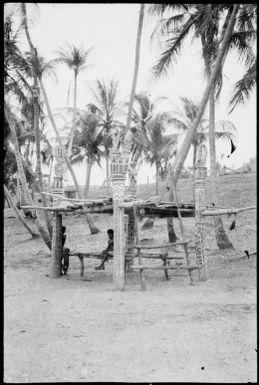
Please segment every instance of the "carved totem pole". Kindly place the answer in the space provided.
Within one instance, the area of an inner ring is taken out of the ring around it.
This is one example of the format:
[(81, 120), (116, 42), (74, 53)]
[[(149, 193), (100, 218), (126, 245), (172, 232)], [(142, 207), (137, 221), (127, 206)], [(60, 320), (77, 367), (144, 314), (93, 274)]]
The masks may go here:
[(124, 200), (125, 194), (125, 182), (127, 170), (127, 162), (118, 149), (113, 149), (110, 154), (110, 172), (112, 189), (113, 199), (113, 207), (114, 229), (114, 246), (113, 269), (113, 283), (116, 288), (122, 290), (124, 289), (125, 281), (125, 244), (124, 221), (124, 209), (119, 207)]
[(204, 248), (203, 231), (204, 233), (204, 221), (203, 217), (201, 213), (206, 207), (205, 202), (205, 179), (207, 175), (207, 169), (205, 165), (207, 157), (207, 149), (205, 145), (199, 145), (197, 153), (197, 160), (195, 170), (195, 245), (196, 257), (197, 265), (200, 266), (199, 273), (199, 280), (204, 281), (207, 279), (206, 274), (206, 260)]

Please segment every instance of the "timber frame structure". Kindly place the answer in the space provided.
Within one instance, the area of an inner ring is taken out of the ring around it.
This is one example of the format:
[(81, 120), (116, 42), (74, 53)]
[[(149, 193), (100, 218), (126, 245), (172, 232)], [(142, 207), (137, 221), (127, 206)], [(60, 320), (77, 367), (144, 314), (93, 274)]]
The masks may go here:
[[(112, 188), (113, 196), (102, 199), (70, 199), (56, 193), (41, 192), (45, 195), (55, 197), (54, 205), (49, 207), (35, 206), (20, 206), (24, 209), (46, 210), (53, 212), (53, 224), (50, 277), (55, 278), (61, 276), (62, 244), (62, 213), (77, 211), (88, 213), (113, 214), (114, 222), (113, 284), (116, 289), (125, 290), (125, 261), (131, 261), (133, 257), (137, 257), (139, 265), (131, 266), (132, 269), (139, 270), (141, 286), (145, 289), (142, 272), (146, 267), (142, 265), (142, 257), (146, 257), (140, 250), (145, 249), (165, 249), (175, 244), (154, 245), (147, 247), (139, 244), (136, 222), (136, 214), (143, 217), (152, 215), (159, 218), (178, 217), (183, 240), (177, 243), (182, 245), (185, 251), (188, 269), (192, 285), (194, 281), (192, 273), (194, 269), (198, 270), (198, 280), (203, 282), (207, 279), (205, 250), (204, 245), (204, 216), (236, 214), (241, 211), (255, 209), (255, 207), (250, 207), (238, 209), (218, 209), (214, 207), (208, 207), (205, 202), (205, 180), (207, 173), (205, 165), (207, 154), (206, 146), (202, 145), (198, 148), (195, 172), (195, 204), (178, 204), (176, 190), (176, 185), (174, 193), (176, 202), (164, 202), (154, 203), (136, 199), (136, 174), (128, 168), (128, 152), (124, 158), (118, 150), (113, 150), (110, 163)], [(190, 240), (185, 239), (182, 217), (195, 217), (195, 245), (196, 265), (190, 266), (187, 247)], [(155, 269), (164, 269), (167, 280), (168, 269), (175, 269), (167, 264), (167, 259), (174, 259), (174, 257), (169, 258), (165, 252), (158, 254), (153, 254), (153, 258), (161, 258), (165, 265)], [(83, 257), (89, 257), (98, 258), (98, 253), (91, 253), (85, 254), (71, 251), (69, 255), (76, 255), (80, 260), (82, 277), (84, 268)], [(133, 182), (130, 189), (126, 191), (125, 182), (127, 170)], [(135, 249), (137, 253), (133, 254)]]

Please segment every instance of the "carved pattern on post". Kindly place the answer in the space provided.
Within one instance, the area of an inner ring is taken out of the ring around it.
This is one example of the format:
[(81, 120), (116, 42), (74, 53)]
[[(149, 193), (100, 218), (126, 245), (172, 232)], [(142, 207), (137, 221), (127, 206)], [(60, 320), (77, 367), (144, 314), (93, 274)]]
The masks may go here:
[(60, 276), (60, 270), (62, 254), (62, 216), (59, 212), (55, 212), (54, 215), (53, 225), (52, 242), (51, 258), (50, 275), (51, 278), (56, 278)]
[(199, 271), (199, 280), (206, 280), (206, 258), (204, 248), (204, 241), (203, 237), (204, 231), (204, 225), (203, 218), (201, 212), (205, 207), (205, 179), (207, 174), (207, 170), (205, 164), (207, 156), (207, 149), (204, 145), (200, 145), (197, 152), (197, 161), (195, 169), (195, 246), (196, 258), (197, 264), (202, 268)]
[(119, 207), (119, 203), (124, 201), (125, 193), (125, 183), (127, 168), (127, 163), (121, 155), (118, 149), (114, 149), (111, 153), (110, 170), (112, 191), (113, 195), (113, 205), (114, 227), (114, 246), (113, 269), (113, 283), (116, 288), (123, 290), (125, 283), (125, 273), (124, 269), (125, 263), (125, 256), (124, 217), (124, 209)]

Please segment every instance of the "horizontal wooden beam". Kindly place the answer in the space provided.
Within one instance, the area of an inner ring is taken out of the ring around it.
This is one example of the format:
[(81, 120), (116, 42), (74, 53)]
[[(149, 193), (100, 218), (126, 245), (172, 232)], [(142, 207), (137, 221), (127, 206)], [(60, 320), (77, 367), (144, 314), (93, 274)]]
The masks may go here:
[(65, 201), (76, 202), (82, 203), (87, 205), (88, 204), (94, 204), (94, 203), (98, 204), (106, 202), (112, 200), (112, 197), (101, 198), (97, 199), (82, 199), (72, 198), (68, 198), (62, 195), (50, 193), (48, 192), (42, 192), (44, 195), (53, 197), (58, 198), (59, 198)]
[(128, 248), (131, 249), (151, 249), (168, 248), (174, 246), (187, 244), (191, 242), (193, 240), (188, 240), (184, 241), (180, 241), (172, 243), (167, 243), (165, 244), (145, 246), (146, 245), (133, 245)]
[(249, 207), (241, 208), (233, 209), (235, 208), (229, 209), (218, 209), (204, 210), (200, 213), (204, 216), (211, 216), (226, 215), (237, 214), (241, 212), (252, 210), (258, 208), (255, 206), (251, 206)]
[(177, 266), (179, 267), (171, 266), (143, 266), (145, 265), (139, 266), (134, 266), (134, 265), (130, 267), (135, 270), (168, 270), (166, 269), (175, 270), (188, 270), (201, 269), (201, 267), (197, 265), (189, 266)]

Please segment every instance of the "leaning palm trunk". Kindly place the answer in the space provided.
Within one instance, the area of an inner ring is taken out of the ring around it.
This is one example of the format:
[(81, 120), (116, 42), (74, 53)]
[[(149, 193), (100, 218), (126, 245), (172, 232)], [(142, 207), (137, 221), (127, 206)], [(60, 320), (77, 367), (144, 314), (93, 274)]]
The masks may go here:
[(77, 75), (78, 75), (76, 71), (74, 73), (74, 98), (73, 115), (73, 122), (72, 127), (70, 140), (68, 149), (68, 153), (67, 155), (69, 159), (72, 153), (72, 148), (73, 144), (74, 136), (76, 125), (76, 113), (77, 95)]
[[(76, 178), (75, 174), (68, 157), (66, 154), (64, 146), (57, 127), (53, 116), (49, 102), (44, 85), (41, 78), (39, 78), (40, 85), (42, 90), (45, 102), (49, 117), (55, 132), (58, 141), (60, 146), (62, 149), (64, 156), (65, 161), (68, 168), (73, 179), (76, 189), (79, 198), (82, 199), (82, 195)], [(92, 235), (98, 232), (99, 232), (99, 230), (94, 224), (93, 220), (88, 216), (90, 215), (85, 214), (86, 220), (89, 226)]]
[(86, 174), (86, 179), (84, 193), (84, 198), (87, 198), (89, 192), (90, 182), (91, 173), (92, 165), (92, 161), (90, 159), (87, 161)]
[[(20, 180), (27, 200), (30, 205), (34, 205), (34, 203), (28, 189), (28, 187), (22, 161), (21, 155), (19, 149), (18, 141), (16, 133), (12, 119), (7, 106), (5, 106), (5, 113), (7, 121), (9, 125), (12, 137), (17, 165)], [(35, 223), (42, 238), (45, 243), (49, 249), (50, 251), (51, 249), (51, 240), (48, 233), (40, 222), (38, 218), (39, 218), (39, 213), (36, 220), (35, 218)]]
[[(40, 143), (39, 130), (39, 111), (38, 96), (36, 93), (36, 87), (34, 89), (33, 107), (34, 109), (34, 130), (35, 134), (36, 152), (36, 173), (38, 181), (38, 187), (36, 183), (36, 185), (38, 188), (40, 193), (44, 192), (43, 191), (43, 181), (41, 163)], [(50, 237), (52, 238), (52, 227), (51, 222), (48, 211), (44, 210), (44, 214), (45, 220)], [(41, 194), (42, 204), (45, 208), (47, 206), (45, 194)], [(37, 84), (37, 79), (36, 77), (34, 84), (36, 86)]]
[(6, 186), (4, 184), (4, 190), (7, 200), (8, 204), (10, 204), (10, 205), (14, 211), (14, 212), (16, 216), (21, 222), (22, 224), (33, 238), (37, 237), (37, 234), (33, 232), (29, 226), (28, 226), (26, 222), (21, 216), (18, 209), (17, 208), (15, 204), (12, 199), (11, 195)]
[[(210, 197), (211, 201), (215, 204), (216, 200), (216, 179), (217, 175), (216, 160), (215, 135), (215, 101), (214, 90), (213, 88), (210, 95), (209, 114), (209, 137), (210, 159), (210, 188), (209, 186), (210, 192)], [(229, 240), (225, 232), (221, 216), (213, 216), (214, 222), (214, 226), (217, 245), (220, 249), (234, 248)]]
[(208, 101), (211, 90), (213, 87), (216, 78), (221, 67), (225, 52), (226, 52), (234, 26), (238, 9), (240, 4), (235, 4), (223, 40), (222, 45), (218, 53), (214, 68), (212, 72), (204, 93), (200, 106), (198, 110), (196, 118), (193, 121), (178, 152), (176, 158), (172, 167), (172, 171), (169, 175), (171, 182), (169, 200), (173, 201), (173, 185), (176, 184), (178, 179), (185, 160), (188, 153), (193, 140), (197, 132), (198, 127)]
[[(34, 59), (32, 67), (33, 73), (34, 82), (33, 91), (33, 98), (34, 120), (34, 128), (36, 148), (36, 173), (38, 180), (38, 187), (40, 192), (44, 191), (43, 190), (43, 182), (41, 166), (40, 149), (39, 123), (39, 106), (38, 102), (37, 81), (37, 75), (35, 70), (34, 65), (37, 65), (37, 53), (35, 48), (32, 43), (29, 32), (27, 18), (26, 5), (22, 2), (22, 9), (24, 16), (24, 23), (26, 35), (29, 44), (32, 57)], [(50, 219), (48, 211), (44, 211), (44, 215), (46, 223), (50, 237), (52, 237), (52, 228)], [(42, 202), (43, 206), (47, 207), (45, 195), (41, 194)]]
[(171, 179), (173, 177), (172, 183), (176, 183), (178, 179), (185, 160), (190, 148), (192, 142), (197, 132), (197, 129), (200, 123), (201, 118), (203, 114), (208, 101), (211, 90), (212, 89), (217, 75), (221, 67), (223, 57), (228, 45), (234, 25), (236, 19), (236, 15), (240, 4), (235, 4), (223, 41), (215, 62), (215, 65), (211, 74), (211, 76), (207, 85), (199, 108), (196, 117), (193, 121), (191, 125), (179, 150), (174, 163), (172, 167), (172, 172), (170, 175)]
[(129, 131), (134, 101), (136, 90), (137, 80), (139, 67), (140, 55), (140, 47), (142, 31), (143, 27), (144, 9), (144, 4), (141, 4), (140, 9), (138, 28), (137, 35), (135, 54), (135, 64), (133, 77), (131, 91), (129, 104), (127, 117), (125, 141), (132, 141), (132, 134), (130, 130)]

